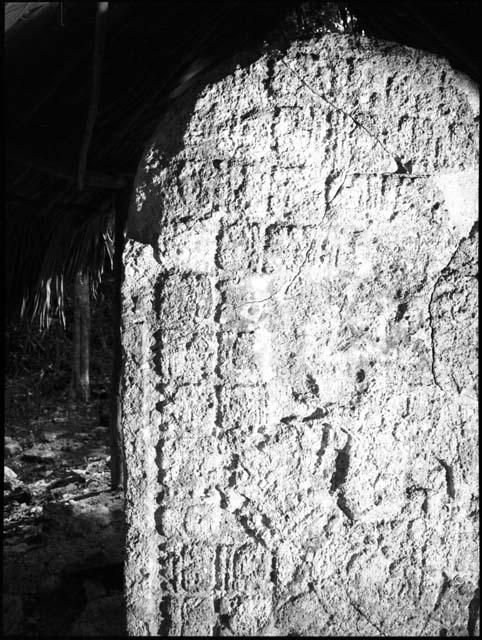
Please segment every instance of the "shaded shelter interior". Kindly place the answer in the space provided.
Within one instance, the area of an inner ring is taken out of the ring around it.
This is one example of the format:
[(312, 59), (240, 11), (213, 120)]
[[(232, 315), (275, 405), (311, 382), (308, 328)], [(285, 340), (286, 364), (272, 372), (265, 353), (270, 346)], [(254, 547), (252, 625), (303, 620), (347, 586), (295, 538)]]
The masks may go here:
[[(84, 269), (100, 270), (105, 257), (102, 235), (108, 231), (118, 190), (129, 190), (145, 143), (150, 138), (168, 103), (183, 91), (197, 72), (213, 66), (254, 41), (264, 38), (290, 12), (303, 34), (305, 15), (315, 7), (325, 10), (327, 3), (290, 0), (249, 3), (237, 0), (196, 2), (185, 0), (176, 3), (154, 2), (110, 2), (104, 19), (103, 52), (99, 62), (99, 101), (93, 131), (87, 145), (87, 162), (83, 188), (78, 187), (78, 167), (92, 92), (92, 72), (98, 2), (6, 3), (5, 71), (6, 177), (6, 224), (7, 306), (14, 317), (23, 309), (27, 316), (35, 315), (44, 299), (62, 301), (63, 280)], [(448, 56), (453, 65), (479, 81), (479, 31), (480, 3), (474, 0), (408, 1), (394, 3), (349, 1), (331, 4), (332, 10), (346, 18), (346, 8), (356, 19), (352, 30)], [(310, 25), (306, 22), (306, 37), (311, 36)], [(15, 5), (29, 5), (23, 13)]]

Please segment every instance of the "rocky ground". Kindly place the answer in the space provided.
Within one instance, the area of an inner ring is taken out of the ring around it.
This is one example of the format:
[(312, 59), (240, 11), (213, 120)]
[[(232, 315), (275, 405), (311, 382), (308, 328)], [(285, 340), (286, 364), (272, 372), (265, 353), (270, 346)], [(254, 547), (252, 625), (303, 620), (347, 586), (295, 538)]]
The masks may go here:
[(108, 412), (112, 336), (109, 279), (108, 273), (92, 303), (91, 366), (91, 403), (85, 404), (72, 401), (70, 391), (72, 348), (72, 310), (67, 299), (67, 330), (53, 321), (50, 329), (41, 331), (31, 325), (8, 325), (5, 385), (3, 599), (3, 631), (5, 635), (37, 636), (98, 635), (124, 635), (122, 599), (123, 499), (119, 493), (110, 491)]
[(67, 401), (53, 405), (45, 401), (38, 406), (37, 415), (21, 423), (7, 422), (5, 440), (4, 495), (4, 634), (39, 635), (123, 635), (122, 584), (123, 503), (121, 494), (109, 490), (109, 468), (108, 429), (97, 401), (83, 407)]

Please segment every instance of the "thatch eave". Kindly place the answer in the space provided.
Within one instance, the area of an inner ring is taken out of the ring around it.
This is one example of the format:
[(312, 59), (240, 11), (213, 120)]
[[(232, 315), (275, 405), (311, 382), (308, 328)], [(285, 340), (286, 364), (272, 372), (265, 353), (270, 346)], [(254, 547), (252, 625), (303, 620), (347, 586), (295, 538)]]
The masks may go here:
[[(49, 244), (42, 245), (43, 237), (52, 237), (51, 225), (55, 225), (58, 208), (102, 211), (117, 191), (127, 188), (134, 175), (145, 144), (154, 130), (171, 95), (192, 63), (201, 58), (211, 65), (243, 48), (249, 41), (264, 37), (287, 10), (304, 6), (298, 0), (203, 0), (180, 0), (176, 2), (110, 2), (105, 22), (105, 37), (100, 74), (100, 97), (93, 130), (88, 145), (84, 186), (79, 190), (78, 167), (92, 92), (92, 61), (94, 48), (97, 2), (29, 3), (6, 3), (5, 65), (6, 89), (6, 221), (11, 244), (23, 230), (15, 222), (21, 213), (22, 220), (31, 222), (30, 234), (37, 234), (39, 246), (23, 244), (25, 252), (30, 245), (31, 254), (23, 258), (31, 263), (29, 273), (40, 274)], [(448, 57), (454, 64), (479, 81), (479, 31), (480, 3), (476, 0), (414, 0), (392, 3), (379, 0), (348, 0), (344, 3), (359, 17), (360, 25), (377, 37), (427, 49)], [(10, 248), (7, 253), (8, 302), (12, 311), (18, 308), (27, 291), (31, 294), (39, 284), (30, 274), (28, 282), (19, 277), (19, 250)], [(29, 6), (12, 8), (13, 4)], [(45, 232), (39, 235), (42, 224)]]

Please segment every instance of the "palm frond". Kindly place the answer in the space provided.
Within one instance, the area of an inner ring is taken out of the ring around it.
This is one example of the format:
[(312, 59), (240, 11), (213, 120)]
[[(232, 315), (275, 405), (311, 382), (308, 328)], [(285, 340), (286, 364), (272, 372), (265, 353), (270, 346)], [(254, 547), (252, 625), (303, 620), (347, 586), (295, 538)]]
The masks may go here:
[(88, 274), (94, 296), (107, 260), (112, 264), (113, 240), (113, 208), (100, 213), (96, 212), (86, 217), (85, 212), (67, 208), (50, 213), (48, 217), (32, 216), (31, 212), (23, 212), (21, 207), (15, 216), (9, 215), (7, 219), (7, 300), (11, 316), (30, 321), (38, 321), (41, 328), (48, 327), (52, 317), (57, 315), (65, 325), (65, 283), (71, 283), (78, 272)]

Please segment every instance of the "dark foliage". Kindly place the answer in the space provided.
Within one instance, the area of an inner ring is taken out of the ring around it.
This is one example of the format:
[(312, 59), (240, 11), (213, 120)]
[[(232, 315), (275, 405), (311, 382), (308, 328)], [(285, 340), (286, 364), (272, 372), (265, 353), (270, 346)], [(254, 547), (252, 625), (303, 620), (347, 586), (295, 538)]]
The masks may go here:
[[(65, 328), (59, 318), (51, 316), (49, 326), (41, 329), (27, 321), (7, 322), (6, 333), (8, 358), (6, 360), (5, 383), (6, 419), (34, 414), (39, 402), (40, 398), (51, 402), (52, 406), (66, 400), (70, 393), (72, 357), (72, 299), (73, 287), (70, 282), (66, 288), (65, 303)], [(100, 411), (105, 413), (108, 409), (109, 380), (111, 375), (113, 330), (112, 315), (112, 273), (107, 270), (92, 302), (91, 364), (92, 400), (99, 402)]]

